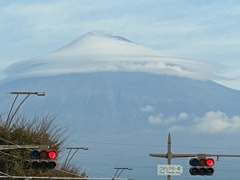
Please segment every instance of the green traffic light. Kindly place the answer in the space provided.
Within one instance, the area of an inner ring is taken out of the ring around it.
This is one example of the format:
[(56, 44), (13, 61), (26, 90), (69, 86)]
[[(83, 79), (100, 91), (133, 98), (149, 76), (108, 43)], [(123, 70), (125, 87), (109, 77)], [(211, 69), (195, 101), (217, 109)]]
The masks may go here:
[(39, 159), (40, 155), (39, 151), (37, 150), (33, 150), (30, 155), (32, 159)]
[(191, 160), (190, 158), (189, 164), (192, 166), (198, 166), (199, 164), (199, 162), (197, 158), (192, 158)]

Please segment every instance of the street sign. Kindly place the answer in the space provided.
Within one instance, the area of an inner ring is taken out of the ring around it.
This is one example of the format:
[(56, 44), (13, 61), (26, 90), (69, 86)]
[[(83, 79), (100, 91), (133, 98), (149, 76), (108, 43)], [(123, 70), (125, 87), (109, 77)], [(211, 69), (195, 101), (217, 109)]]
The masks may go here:
[(158, 165), (157, 169), (157, 173), (159, 176), (164, 175), (180, 176), (182, 174), (183, 170), (183, 166), (179, 165)]

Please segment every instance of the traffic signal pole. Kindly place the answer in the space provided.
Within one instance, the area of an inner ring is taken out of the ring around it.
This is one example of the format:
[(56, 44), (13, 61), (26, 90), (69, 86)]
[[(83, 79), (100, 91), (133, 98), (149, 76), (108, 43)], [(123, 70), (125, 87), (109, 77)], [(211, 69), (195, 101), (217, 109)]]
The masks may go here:
[[(240, 155), (236, 155), (222, 154), (201, 154), (203, 153), (195, 154), (173, 154), (171, 150), (171, 136), (169, 132), (168, 136), (167, 145), (167, 153), (165, 154), (149, 154), (149, 156), (154, 157), (167, 158), (167, 164), (170, 165), (171, 165), (171, 159), (174, 158), (182, 158), (197, 157), (201, 156), (210, 157), (217, 157), (217, 159), (218, 161), (220, 157), (240, 157)], [(167, 180), (171, 180), (171, 175), (168, 175), (167, 178)]]
[[(168, 152), (167, 150), (168, 165), (171, 165), (172, 154), (171, 149), (171, 137), (169, 132), (168, 137), (168, 149), (167, 147)], [(167, 180), (171, 180), (171, 176), (169, 174), (167, 177)]]
[[(149, 154), (150, 156), (155, 157), (167, 158), (167, 164), (170, 165), (171, 165), (171, 160), (173, 157), (173, 155), (171, 149), (171, 136), (169, 132), (168, 136), (167, 145), (167, 153), (165, 154)], [(167, 178), (167, 180), (171, 180), (171, 175), (168, 175)]]

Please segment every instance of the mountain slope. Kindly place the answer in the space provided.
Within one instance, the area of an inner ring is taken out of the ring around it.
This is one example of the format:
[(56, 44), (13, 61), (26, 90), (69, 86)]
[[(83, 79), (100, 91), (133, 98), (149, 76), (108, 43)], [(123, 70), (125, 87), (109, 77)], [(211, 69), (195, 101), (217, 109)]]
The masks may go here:
[[(146, 125), (148, 117), (152, 114), (162, 113), (165, 115), (177, 115), (183, 112), (192, 113), (198, 115), (202, 115), (209, 111), (219, 111), (226, 112), (230, 115), (234, 115), (238, 113), (240, 103), (239, 102), (240, 95), (239, 91), (229, 89), (210, 81), (203, 81), (177, 77), (173, 76), (161, 76), (152, 74), (138, 73), (117, 73), (104, 72), (100, 73), (85, 73), (43, 77), (26, 78), (5, 83), (0, 84), (0, 88), (5, 92), (14, 91), (46, 91), (47, 103), (41, 100), (42, 104), (37, 106), (43, 107), (43, 109), (51, 109), (55, 108), (59, 111), (64, 108), (64, 116), (70, 116), (74, 119), (78, 118), (80, 122), (86, 121), (86, 126), (96, 121), (119, 122), (115, 125), (138, 121), (141, 126)], [(141, 111), (145, 106), (150, 106), (153, 110), (149, 112)]]

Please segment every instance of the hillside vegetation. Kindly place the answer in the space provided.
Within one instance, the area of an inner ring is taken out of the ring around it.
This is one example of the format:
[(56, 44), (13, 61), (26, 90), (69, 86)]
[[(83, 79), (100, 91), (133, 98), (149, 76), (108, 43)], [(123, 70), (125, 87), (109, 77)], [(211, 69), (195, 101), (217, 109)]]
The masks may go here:
[(37, 177), (41, 176), (52, 177), (86, 177), (85, 173), (80, 173), (80, 169), (76, 166), (72, 165), (65, 167), (63, 164), (59, 163), (60, 159), (59, 155), (57, 161), (58, 161), (56, 169), (46, 170), (41, 170), (39, 169), (35, 170), (29, 168), (30, 158), (30, 153), (32, 149), (12, 148), (14, 149), (4, 149), (5, 144), (6, 145), (48, 145), (51, 149), (55, 149), (58, 153), (62, 153), (64, 144), (66, 141), (67, 137), (64, 137), (64, 133), (62, 128), (58, 127), (54, 124), (55, 116), (49, 114), (31, 117), (24, 114), (21, 115), (17, 115), (13, 120), (11, 120), (3, 115), (0, 116), (0, 144), (2, 148), (0, 150), (0, 167), (1, 175), (18, 176), (32, 176)]

